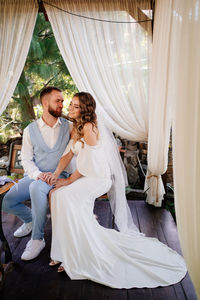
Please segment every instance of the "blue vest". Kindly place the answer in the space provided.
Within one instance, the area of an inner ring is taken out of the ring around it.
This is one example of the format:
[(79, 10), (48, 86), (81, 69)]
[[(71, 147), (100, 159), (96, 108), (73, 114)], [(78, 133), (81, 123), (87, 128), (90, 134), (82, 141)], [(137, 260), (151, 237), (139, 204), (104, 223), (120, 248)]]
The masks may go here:
[(31, 141), (33, 148), (33, 160), (40, 171), (45, 172), (54, 172), (64, 151), (66, 148), (69, 141), (69, 127), (68, 122), (65, 118), (60, 118), (61, 121), (59, 133), (57, 140), (53, 148), (52, 149), (48, 147), (44, 141), (41, 133), (36, 121), (35, 121), (29, 125), (29, 132)]

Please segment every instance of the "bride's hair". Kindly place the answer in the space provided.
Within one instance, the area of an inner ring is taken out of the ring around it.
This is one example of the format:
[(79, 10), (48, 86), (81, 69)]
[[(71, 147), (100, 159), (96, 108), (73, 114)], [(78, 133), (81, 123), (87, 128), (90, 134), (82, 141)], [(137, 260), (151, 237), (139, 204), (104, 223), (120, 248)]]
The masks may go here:
[(90, 93), (84, 92), (79, 92), (73, 95), (75, 96), (72, 97), (76, 97), (79, 99), (80, 107), (80, 119), (77, 120), (68, 118), (73, 122), (73, 125), (77, 132), (77, 140), (80, 140), (83, 136), (83, 128), (86, 123), (92, 123), (93, 127), (97, 127), (97, 117), (95, 111), (96, 107), (96, 103), (94, 99)]

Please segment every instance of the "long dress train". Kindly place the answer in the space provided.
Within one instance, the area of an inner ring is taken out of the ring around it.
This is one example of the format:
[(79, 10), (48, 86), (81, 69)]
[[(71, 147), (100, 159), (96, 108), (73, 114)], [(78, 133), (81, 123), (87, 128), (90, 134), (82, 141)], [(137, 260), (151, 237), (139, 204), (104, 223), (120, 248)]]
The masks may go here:
[(177, 283), (184, 277), (187, 271), (184, 260), (179, 254), (155, 238), (149, 238), (138, 234), (130, 235), (100, 226), (95, 217), (93, 211), (95, 199), (109, 190), (111, 185), (111, 178), (109, 169), (100, 141), (97, 146), (88, 146), (83, 139), (73, 144), (73, 140), (71, 140), (65, 152), (66, 153), (71, 149), (77, 157), (77, 169), (84, 176), (74, 182), (55, 191), (52, 195), (52, 234), (51, 257), (53, 259), (62, 262), (66, 272), (71, 279), (88, 279), (113, 288), (131, 288), (136, 287), (141, 288), (146, 287), (151, 288), (159, 286), (165, 286)]

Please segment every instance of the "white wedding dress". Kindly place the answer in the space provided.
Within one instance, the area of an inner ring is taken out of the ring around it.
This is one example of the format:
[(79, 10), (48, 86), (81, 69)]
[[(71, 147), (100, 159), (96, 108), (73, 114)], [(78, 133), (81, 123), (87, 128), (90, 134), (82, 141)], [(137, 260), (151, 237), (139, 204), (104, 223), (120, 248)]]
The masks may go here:
[(100, 141), (96, 146), (88, 146), (82, 138), (82, 142), (78, 141), (73, 146), (73, 140), (71, 140), (64, 154), (71, 150), (77, 157), (77, 169), (83, 176), (70, 185), (62, 187), (52, 194), (52, 204), (51, 208), (52, 218), (52, 234), (51, 259), (62, 262), (66, 272), (71, 279), (88, 279), (113, 288), (131, 288), (135, 287), (140, 288), (146, 287), (151, 288), (159, 286), (165, 286), (177, 283), (184, 277), (187, 271), (184, 260), (179, 254), (154, 238), (149, 238), (139, 234), (131, 235), (100, 226), (93, 212), (94, 203), (95, 199), (109, 190), (111, 185), (111, 173)]

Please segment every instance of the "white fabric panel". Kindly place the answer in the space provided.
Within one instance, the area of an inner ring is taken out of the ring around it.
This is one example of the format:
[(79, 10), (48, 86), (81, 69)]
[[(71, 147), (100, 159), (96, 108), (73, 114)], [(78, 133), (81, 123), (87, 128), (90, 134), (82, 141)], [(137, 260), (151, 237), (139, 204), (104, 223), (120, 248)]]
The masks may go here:
[(0, 70), (0, 115), (4, 111), (9, 102), (10, 98), (11, 98), (20, 76), (23, 69), (28, 52), (37, 15), (38, 7), (35, 0), (21, 1), (1, 0), (0, 3)]
[(172, 39), (173, 65), (172, 75), (175, 77), (174, 85), (174, 89), (176, 104), (175, 114), (173, 122), (173, 149), (175, 196), (175, 205), (179, 235), (183, 253), (188, 267), (189, 272), (197, 292), (198, 299), (200, 299), (200, 194), (199, 190), (200, 180), (200, 0), (190, 0), (186, 1), (178, 0), (174, 2), (173, 13)]
[[(60, 50), (67, 66), (79, 90), (88, 91), (94, 96), (97, 101), (98, 107), (105, 124), (108, 128), (122, 137), (130, 140), (141, 141), (147, 140), (148, 126), (148, 85), (149, 63), (151, 59), (151, 46), (152, 42), (151, 27), (151, 22), (145, 23), (146, 30), (139, 24), (119, 24), (90, 20), (68, 14), (64, 11), (67, 11), (82, 15), (106, 20), (131, 21), (136, 21), (132, 16), (138, 14), (138, 9), (142, 2), (143, 7), (148, 7), (148, 1), (131, 2), (132, 7), (130, 9), (130, 4), (122, 10), (120, 6), (121, 1), (115, 1), (115, 8), (103, 7), (102, 2), (96, 3), (93, 8), (87, 6), (87, 1), (78, 1), (72, 4), (58, 0), (51, 0), (49, 3), (63, 9), (63, 11), (44, 3)], [(161, 139), (162, 149), (157, 151), (155, 141), (152, 145), (151, 154), (148, 159), (154, 173), (160, 175), (160, 169), (163, 169), (163, 159), (165, 159), (164, 165), (166, 166), (167, 162), (167, 156), (166, 151), (163, 153), (168, 136), (163, 138), (161, 134), (163, 128), (160, 128), (159, 136)], [(149, 180), (148, 202), (155, 205), (160, 206), (164, 192), (161, 178), (158, 180), (154, 177)], [(159, 106), (160, 120), (164, 115), (165, 111)], [(158, 126), (150, 123), (151, 127), (150, 133)], [(157, 154), (160, 150), (161, 161), (159, 160)], [(154, 107), (154, 100), (150, 103)], [(153, 89), (156, 87), (152, 84)]]
[(156, 3), (154, 26), (153, 45), (152, 52), (152, 66), (150, 78), (149, 112), (148, 141), (148, 169), (146, 178), (145, 189), (147, 192), (147, 202), (156, 206), (161, 206), (163, 197), (165, 192), (161, 177), (162, 174), (166, 172), (168, 160), (168, 151), (170, 132), (170, 107), (168, 91), (169, 91), (169, 57), (170, 37), (172, 10), (172, 0), (167, 1), (165, 0), (158, 0)]
[[(70, 15), (63, 11), (44, 3), (50, 21), (60, 50), (66, 64), (79, 90), (88, 91), (94, 96), (102, 110), (104, 111), (103, 116), (108, 127), (121, 136), (130, 140), (143, 141), (147, 139), (147, 128), (148, 124), (147, 111), (148, 75), (149, 63), (149, 58), (151, 50), (151, 21), (147, 26), (147, 32), (138, 24), (116, 24), (105, 22), (94, 21)], [(96, 3), (97, 8), (87, 8), (87, 1), (82, 1), (72, 5), (68, 2), (58, 0), (49, 2), (65, 10), (92, 17), (109, 20), (128, 21), (136, 21), (124, 10), (103, 9), (102, 2)], [(114, 1), (117, 8), (118, 1)], [(137, 10), (137, 4), (134, 9)]]

